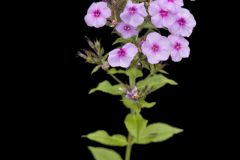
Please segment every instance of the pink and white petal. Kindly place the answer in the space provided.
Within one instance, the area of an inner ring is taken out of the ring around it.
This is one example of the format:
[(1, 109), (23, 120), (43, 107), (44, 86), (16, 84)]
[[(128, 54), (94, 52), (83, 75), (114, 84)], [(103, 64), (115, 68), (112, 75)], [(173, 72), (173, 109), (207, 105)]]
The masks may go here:
[(180, 26), (175, 22), (174, 24), (169, 27), (170, 34), (171, 33), (174, 35), (180, 35)]
[(129, 22), (129, 26), (130, 25), (134, 27), (136, 27), (140, 25), (144, 22), (144, 18), (141, 16), (137, 14), (132, 16), (131, 17)]
[(179, 41), (181, 41), (181, 43), (184, 47), (188, 47), (189, 43), (188, 40), (187, 40), (183, 37), (178, 37)]
[(104, 18), (108, 18), (111, 17), (111, 13), (112, 14), (110, 9), (107, 7), (103, 10), (102, 9), (102, 13)]
[(152, 54), (154, 55), (147, 55), (147, 59), (150, 64), (156, 64), (160, 62), (160, 60), (155, 56), (157, 55)]
[(125, 9), (133, 6), (133, 4), (131, 0), (128, 0), (126, 5)]
[(188, 17), (190, 17), (192, 15), (189, 10), (185, 8), (181, 8), (178, 13), (177, 16), (181, 17), (185, 17), (183, 18), (188, 19)]
[(181, 7), (185, 4), (184, 3), (183, 0), (175, 0), (175, 4), (176, 4)]
[(85, 21), (87, 25), (91, 27), (94, 26), (95, 26), (96, 22), (95, 18), (90, 14), (87, 14), (84, 18)]
[(142, 43), (141, 50), (142, 48), (142, 53), (145, 55), (151, 54), (152, 52), (150, 45), (147, 41), (145, 41)]
[(126, 52), (128, 57), (132, 57), (132, 58), (138, 53), (138, 49), (135, 45), (131, 43), (128, 43), (126, 44), (122, 47), (125, 51)]
[(163, 50), (158, 54), (157, 55), (157, 59), (161, 61), (165, 61), (168, 60), (168, 59), (170, 55), (170, 51), (168, 50)]
[(113, 67), (121, 66), (120, 65), (120, 59), (118, 55), (116, 54), (112, 54), (110, 55), (109, 53), (108, 61), (109, 65)]
[(126, 23), (120, 22), (122, 23), (118, 23), (115, 29), (116, 29), (116, 31), (120, 33), (123, 32), (125, 24)]
[(125, 31), (121, 33), (122, 38), (127, 39), (132, 37), (132, 34), (129, 32), (125, 32)]
[(120, 66), (124, 68), (128, 68), (130, 66), (133, 59), (133, 57), (127, 55), (123, 57), (121, 57), (120, 62)]
[(97, 8), (97, 3), (93, 2), (95, 3), (92, 3), (90, 7), (88, 8), (87, 12), (88, 14), (92, 14)]
[(168, 36), (168, 38), (173, 45), (177, 40), (178, 42), (179, 36), (176, 36), (171, 34), (171, 35)]
[(141, 16), (146, 17), (148, 14), (144, 5), (144, 3), (140, 3), (138, 6), (138, 12)]
[(153, 1), (152, 3), (151, 1), (149, 8), (148, 7), (148, 11), (151, 17), (152, 16), (153, 16), (159, 13), (160, 9), (160, 8), (157, 1)]
[(189, 47), (185, 47), (183, 48), (182, 48), (180, 52), (180, 56), (184, 58), (188, 58), (190, 54), (190, 48)]
[(193, 28), (196, 26), (196, 21), (192, 15), (187, 19), (187, 26)]
[(146, 40), (150, 43), (148, 44), (158, 43), (159, 43), (159, 42), (162, 38), (162, 37), (159, 33), (155, 32), (152, 32), (148, 34)]
[(96, 20), (95, 27), (98, 28), (103, 27), (107, 22), (106, 18), (102, 17), (100, 17), (96, 18)]
[(170, 41), (167, 37), (163, 36), (159, 39), (158, 43), (159, 43), (161, 47), (160, 48), (165, 50), (169, 50), (170, 48)]
[(157, 14), (157, 15), (151, 17), (151, 21), (154, 26), (158, 28), (164, 28), (163, 23), (163, 21), (161, 17)]
[(192, 29), (186, 26), (184, 27), (180, 27), (180, 30), (179, 31), (181, 36), (185, 37), (189, 37), (192, 33)]
[(98, 9), (103, 10), (107, 8), (108, 7), (106, 2), (97, 2)]
[(131, 16), (126, 12), (122, 12), (120, 15), (121, 20), (126, 23), (129, 24), (130, 20), (131, 20)]
[(179, 52), (173, 50), (171, 53), (171, 57), (172, 61), (176, 62), (180, 62), (182, 59), (182, 57), (181, 57)]
[(174, 24), (175, 20), (174, 16), (173, 15), (169, 15), (169, 16), (163, 19), (163, 23), (162, 23), (164, 27), (168, 27), (167, 28)]

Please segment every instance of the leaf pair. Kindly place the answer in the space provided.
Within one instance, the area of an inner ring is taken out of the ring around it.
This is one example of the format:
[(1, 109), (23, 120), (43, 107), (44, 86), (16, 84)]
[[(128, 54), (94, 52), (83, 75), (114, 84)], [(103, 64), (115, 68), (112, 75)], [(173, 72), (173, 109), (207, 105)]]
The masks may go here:
[(166, 140), (170, 138), (175, 134), (182, 132), (183, 130), (169, 125), (164, 123), (157, 123), (151, 124), (147, 126), (148, 121), (141, 117), (143, 116), (136, 114), (128, 114), (126, 118), (124, 124), (125, 122), (126, 127), (131, 135), (134, 137), (134, 143), (139, 144), (147, 144), (153, 142), (161, 142)]

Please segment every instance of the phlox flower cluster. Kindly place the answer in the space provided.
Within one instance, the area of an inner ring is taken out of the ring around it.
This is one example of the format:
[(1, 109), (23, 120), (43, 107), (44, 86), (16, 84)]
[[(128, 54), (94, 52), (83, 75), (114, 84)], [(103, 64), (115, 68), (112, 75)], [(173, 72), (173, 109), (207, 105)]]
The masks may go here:
[[(146, 56), (148, 63), (152, 64), (156, 64), (163, 61), (167, 61), (170, 56), (173, 62), (178, 62), (185, 58), (189, 57), (190, 53), (189, 43), (185, 37), (189, 37), (192, 33), (193, 30), (196, 25), (196, 21), (190, 11), (182, 7), (184, 6), (183, 0), (157, 0), (151, 1), (151, 3), (147, 5), (144, 3), (134, 3), (130, 0), (128, 0), (125, 7), (119, 16), (121, 21), (116, 24), (115, 29), (120, 36), (125, 39), (132, 38), (130, 37), (138, 36), (139, 32), (138, 27), (149, 19), (153, 26), (159, 29), (163, 28), (168, 30), (170, 34), (168, 37), (160, 35), (160, 32), (152, 32), (145, 36), (143, 42), (135, 44), (131, 43), (127, 43), (119, 48), (112, 50), (109, 54), (108, 59), (108, 63), (113, 67), (119, 67), (128, 68), (131, 64), (132, 60), (139, 54), (143, 54)], [(107, 3), (102, 1), (94, 3), (90, 6), (85, 17), (85, 21), (88, 26), (97, 28), (102, 27), (107, 24), (108, 19), (112, 19), (112, 12)]]

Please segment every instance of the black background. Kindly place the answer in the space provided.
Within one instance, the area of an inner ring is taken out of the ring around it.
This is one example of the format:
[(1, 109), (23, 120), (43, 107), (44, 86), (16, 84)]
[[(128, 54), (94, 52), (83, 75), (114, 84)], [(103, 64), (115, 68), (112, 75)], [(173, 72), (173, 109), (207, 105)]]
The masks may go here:
[[(83, 20), (88, 8), (93, 1), (75, 2), (60, 2), (53, 5), (45, 5), (40, 14), (34, 17), (35, 21), (34, 25), (39, 27), (32, 31), (34, 37), (39, 37), (39, 41), (33, 41), (34, 45), (32, 51), (35, 56), (30, 57), (26, 68), (36, 67), (30, 71), (30, 79), (24, 82), (30, 87), (21, 86), (21, 90), (26, 90), (27, 94), (24, 98), (23, 104), (30, 107), (16, 109), (25, 113), (20, 117), (25, 121), (15, 122), (22, 131), (16, 138), (22, 142), (17, 144), (15, 148), (21, 148), (23, 143), (28, 146), (23, 152), (19, 153), (31, 158), (85, 160), (93, 159), (86, 146), (102, 146), (86, 139), (81, 139), (82, 135), (101, 129), (107, 130), (111, 134), (119, 133), (127, 135), (123, 122), (128, 110), (119, 102), (119, 98), (99, 92), (88, 96), (88, 91), (102, 81), (110, 78), (103, 72), (99, 72), (92, 76), (90, 74), (94, 66), (86, 63), (76, 55), (78, 50), (88, 47), (85, 39), (85, 35), (91, 39), (100, 38), (106, 51), (113, 50), (112, 43), (116, 37), (111, 35), (111, 28), (105, 27), (98, 29), (88, 27)], [(215, 24), (218, 20), (209, 4), (201, 0), (191, 1), (185, 0), (185, 7), (189, 9), (195, 17), (197, 25), (190, 39), (191, 57), (183, 60), (179, 63), (170, 62), (166, 69), (170, 73), (168, 77), (178, 81), (179, 86), (166, 86), (150, 96), (149, 100), (156, 101), (157, 105), (154, 108), (142, 111), (144, 117), (151, 123), (161, 121), (183, 129), (185, 131), (162, 143), (134, 146), (133, 150), (132, 159), (173, 159), (177, 158), (186, 159), (206, 158), (224, 155), (223, 144), (227, 139), (223, 138), (223, 132), (228, 128), (222, 116), (229, 116), (225, 107), (230, 106), (231, 100), (223, 108), (217, 103), (224, 103), (226, 99), (222, 95), (225, 88), (221, 81), (227, 71), (224, 63), (214, 56), (223, 57), (221, 43), (212, 43), (220, 38)], [(123, 157), (125, 148), (115, 148)], [(37, 55), (36, 50), (40, 51)]]

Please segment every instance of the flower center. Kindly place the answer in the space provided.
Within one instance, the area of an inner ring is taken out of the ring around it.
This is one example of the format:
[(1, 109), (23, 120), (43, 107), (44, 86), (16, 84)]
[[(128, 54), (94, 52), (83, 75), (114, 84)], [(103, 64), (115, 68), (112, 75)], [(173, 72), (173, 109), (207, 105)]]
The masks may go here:
[(127, 25), (125, 26), (124, 27), (125, 32), (126, 31), (130, 31), (131, 29), (131, 27)]
[(129, 14), (132, 15), (136, 13), (137, 12), (137, 8), (133, 6), (134, 7), (130, 7), (128, 10)]
[(151, 49), (152, 49), (153, 52), (158, 52), (160, 48), (159, 49), (159, 45), (155, 44), (153, 44)]
[(159, 12), (162, 17), (167, 17), (169, 13), (167, 10), (165, 10), (161, 9), (160, 12)]
[(93, 13), (94, 17), (100, 17), (101, 13), (99, 10), (95, 10)]
[(181, 48), (181, 44), (177, 42), (174, 46), (174, 50), (175, 48), (178, 52)]
[(126, 55), (126, 51), (125, 53), (124, 49), (120, 48), (118, 52), (118, 56), (120, 57), (124, 57)]
[(168, 0), (168, 2), (170, 2), (174, 3), (176, 1), (174, 0)]
[(177, 20), (177, 22), (180, 26), (184, 26), (186, 24), (186, 20), (183, 18), (181, 18)]

